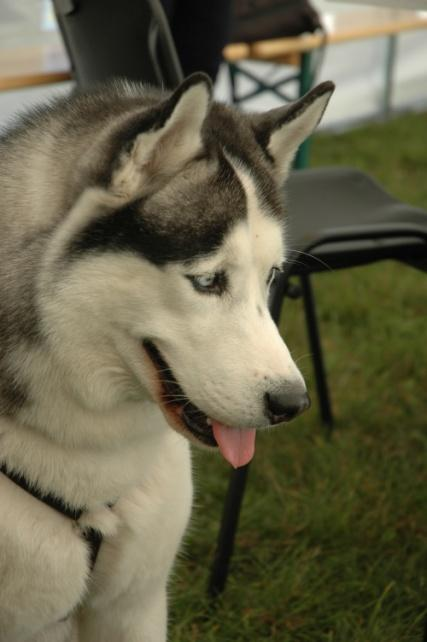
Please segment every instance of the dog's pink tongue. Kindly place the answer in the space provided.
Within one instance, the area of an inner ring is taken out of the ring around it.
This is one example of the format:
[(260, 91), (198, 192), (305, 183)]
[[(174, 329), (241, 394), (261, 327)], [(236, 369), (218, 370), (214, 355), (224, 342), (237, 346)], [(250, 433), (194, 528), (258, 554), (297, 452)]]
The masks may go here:
[(253, 457), (255, 450), (255, 445), (256, 429), (244, 429), (228, 427), (216, 421), (212, 421), (212, 427), (215, 439), (224, 458), (235, 468), (241, 467), (250, 462)]

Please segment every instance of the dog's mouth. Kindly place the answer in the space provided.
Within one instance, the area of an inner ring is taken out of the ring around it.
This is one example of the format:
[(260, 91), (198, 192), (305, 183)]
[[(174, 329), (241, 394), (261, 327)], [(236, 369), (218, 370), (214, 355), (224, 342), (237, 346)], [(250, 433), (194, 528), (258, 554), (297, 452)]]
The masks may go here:
[(205, 445), (213, 447), (217, 446), (210, 419), (188, 399), (175, 377), (170, 367), (156, 346), (150, 341), (144, 341), (144, 348), (156, 369), (158, 380), (160, 384), (160, 399), (162, 408), (168, 416), (172, 413), (174, 419), (178, 419), (185, 427), (194, 436)]
[(236, 468), (245, 465), (252, 459), (255, 449), (255, 429), (244, 429), (227, 426), (209, 417), (193, 403), (188, 398), (179, 384), (170, 366), (152, 341), (144, 340), (143, 345), (146, 353), (155, 369), (158, 385), (158, 402), (169, 423), (176, 429), (197, 442), (209, 447), (218, 447), (225, 459)]

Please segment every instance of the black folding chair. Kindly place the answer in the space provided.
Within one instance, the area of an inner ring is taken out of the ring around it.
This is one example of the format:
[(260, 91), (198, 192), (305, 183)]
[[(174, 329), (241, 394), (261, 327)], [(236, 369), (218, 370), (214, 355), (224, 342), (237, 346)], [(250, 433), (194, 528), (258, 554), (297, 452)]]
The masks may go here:
[[(294, 249), (305, 253), (298, 256), (298, 263), (291, 260), (285, 273), (275, 285), (271, 303), (272, 317), (277, 321), (285, 297), (303, 296), (309, 339), (313, 360), (322, 421), (330, 430), (333, 419), (316, 317), (315, 304), (309, 275), (322, 269), (324, 264), (334, 268), (346, 268), (385, 259), (395, 259), (427, 271), (427, 213), (420, 209), (401, 203), (389, 195), (372, 179), (358, 170), (338, 168), (300, 170), (292, 173), (286, 188), (291, 212), (288, 233)], [(158, 0), (121, 1), (113, 0), (53, 0), (58, 20), (77, 83), (84, 88), (112, 77), (119, 76), (169, 87), (176, 85), (182, 80), (182, 73), (165, 16)], [(208, 591), (213, 596), (218, 595), (225, 587), (248, 471), (247, 465), (231, 473)], [(300, 288), (292, 285), (289, 277), (299, 277)]]
[(163, 8), (158, 0), (53, 0), (57, 20), (70, 59), (73, 76), (80, 88), (86, 88), (115, 77), (125, 77), (132, 80), (141, 81), (157, 86), (174, 87), (182, 81), (183, 75), (169, 27)]

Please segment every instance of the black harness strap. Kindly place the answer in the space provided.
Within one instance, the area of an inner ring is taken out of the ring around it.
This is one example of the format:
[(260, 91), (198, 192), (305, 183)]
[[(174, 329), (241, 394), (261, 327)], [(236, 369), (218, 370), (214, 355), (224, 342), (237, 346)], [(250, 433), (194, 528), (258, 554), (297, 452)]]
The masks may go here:
[[(84, 511), (84, 508), (71, 508), (60, 498), (50, 493), (44, 494), (32, 484), (20, 473), (8, 469), (3, 462), (0, 466), (0, 471), (12, 481), (35, 498), (77, 523)], [(82, 530), (82, 535), (87, 542), (90, 548), (90, 553), (91, 571), (94, 568), (102, 541), (102, 535), (100, 531), (92, 528), (86, 528)]]

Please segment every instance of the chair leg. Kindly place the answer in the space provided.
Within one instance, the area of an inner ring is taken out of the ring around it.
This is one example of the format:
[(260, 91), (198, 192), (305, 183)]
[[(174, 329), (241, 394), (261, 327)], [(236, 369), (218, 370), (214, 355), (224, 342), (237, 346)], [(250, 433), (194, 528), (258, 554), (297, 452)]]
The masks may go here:
[(304, 305), (308, 335), (310, 346), (312, 352), (317, 391), (319, 400), (322, 422), (326, 427), (329, 435), (332, 431), (334, 422), (331, 405), (324, 362), (317, 321), (314, 296), (309, 275), (301, 275), (300, 279)]
[(240, 102), (237, 96), (237, 83), (238, 67), (232, 63), (227, 63), (228, 72), (230, 81), (231, 104), (236, 105)]
[[(227, 493), (224, 504), (216, 550), (208, 584), (208, 593), (211, 597), (215, 597), (222, 593), (225, 587), (234, 546), (234, 542), (249, 469), (249, 464), (231, 471)], [(272, 317), (276, 324), (279, 324), (280, 313), (286, 288), (288, 284), (285, 276), (281, 274), (271, 286), (269, 306)]]
[(238, 524), (241, 506), (244, 494), (249, 466), (249, 464), (231, 472), (228, 489), (224, 505), (220, 529), (217, 542), (217, 546), (211, 570), (208, 586), (208, 594), (212, 597), (216, 597), (223, 592), (227, 580), (229, 565), (233, 552), (235, 536)]

